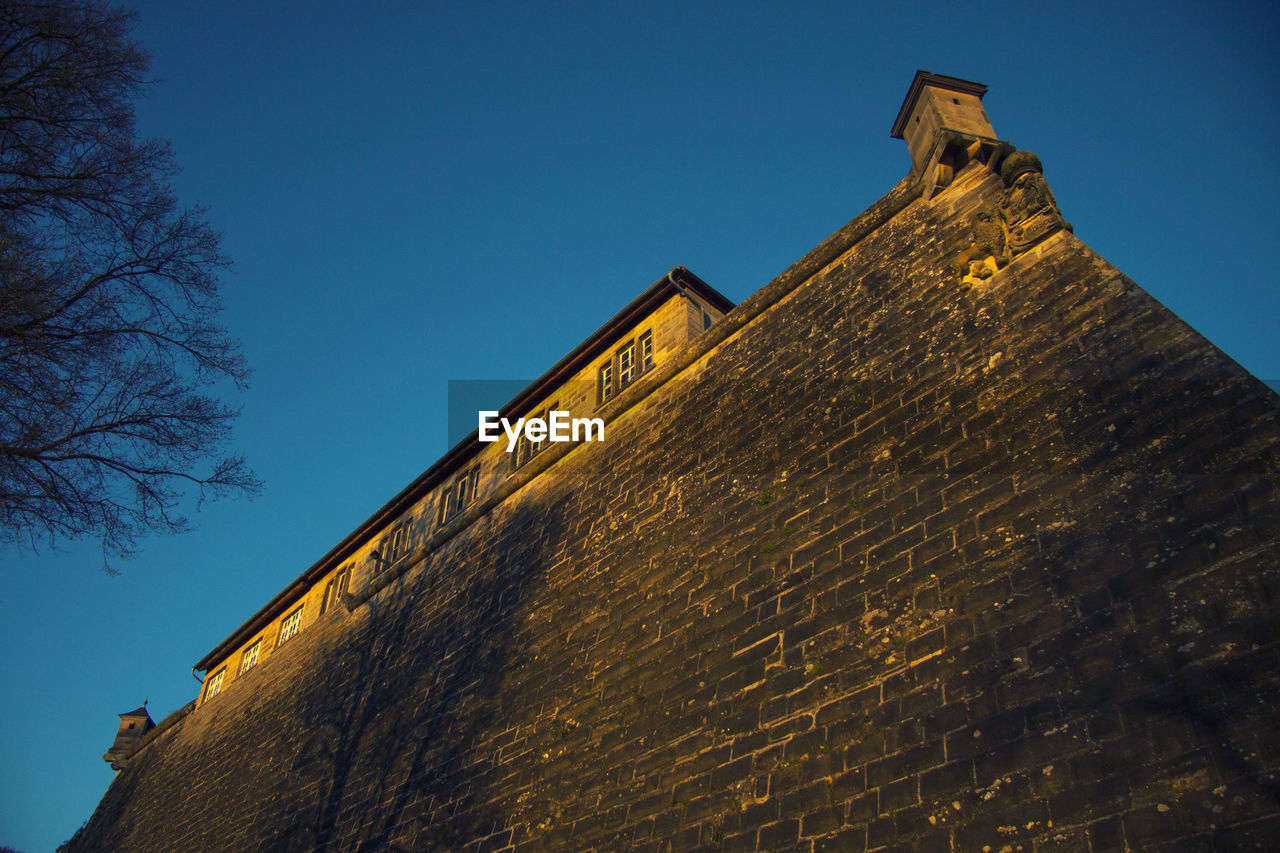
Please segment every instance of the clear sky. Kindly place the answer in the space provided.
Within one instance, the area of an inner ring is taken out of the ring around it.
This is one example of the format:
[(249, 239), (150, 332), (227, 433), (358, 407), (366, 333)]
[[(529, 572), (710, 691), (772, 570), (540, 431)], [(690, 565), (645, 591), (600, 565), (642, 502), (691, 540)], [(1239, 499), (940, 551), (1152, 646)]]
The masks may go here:
[(446, 450), (446, 398), (450, 379), (533, 379), (672, 266), (681, 264), (739, 302), (890, 189), (910, 168), (906, 147), (888, 131), (917, 68), (988, 83), (987, 111), (999, 136), (1038, 154), (1064, 214), (1078, 235), (1258, 377), (1280, 380), (1278, 237), (1280, 222), (1280, 24), (1275, 3), (926, 4), (790, 3), (206, 2), (147, 0), (137, 30), (161, 82), (138, 109), (142, 133), (171, 138), (181, 165), (180, 197), (206, 205), (236, 268), (225, 280), (226, 321), (256, 369), (235, 440), (268, 487), (258, 500), (207, 504), (189, 536), (144, 541), (142, 553), (108, 578), (92, 542), (34, 555), (0, 550), (0, 709), (7, 731), (0, 787), (0, 842), (24, 851), (51, 850), (88, 818), (113, 774), (100, 757), (113, 740), (118, 715), (148, 699), (157, 721), (197, 695), (190, 666)]

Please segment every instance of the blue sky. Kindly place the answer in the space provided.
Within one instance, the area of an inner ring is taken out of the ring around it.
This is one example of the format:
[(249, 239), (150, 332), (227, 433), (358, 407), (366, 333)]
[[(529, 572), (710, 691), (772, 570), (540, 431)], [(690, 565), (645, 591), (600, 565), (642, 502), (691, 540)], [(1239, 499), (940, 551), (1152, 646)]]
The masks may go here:
[(194, 534), (144, 542), (142, 553), (108, 578), (92, 542), (34, 554), (0, 550), (0, 705), (9, 733), (0, 785), (0, 842), (27, 852), (54, 848), (88, 818), (113, 774), (99, 758), (112, 741), (118, 714), (149, 698), (156, 720), (195, 697), (190, 666), (446, 450), (446, 402), (449, 380), (534, 378), (673, 265), (682, 264), (739, 302), (890, 189), (910, 168), (905, 145), (888, 132), (916, 68), (988, 83), (987, 110), (999, 136), (1039, 154), (1059, 205), (1079, 236), (1260, 378), (1280, 379), (1278, 246), (1280, 90), (1275, 4), (1048, 4), (1043, 12), (1002, 4), (704, 3), (203, 3), (141, 2), (137, 36), (151, 51), (158, 84), (138, 110), (142, 133), (171, 138), (182, 166), (180, 197), (207, 206), (236, 268), (224, 281), (225, 318), (256, 370), (234, 441), (268, 485), (258, 500), (207, 504)]

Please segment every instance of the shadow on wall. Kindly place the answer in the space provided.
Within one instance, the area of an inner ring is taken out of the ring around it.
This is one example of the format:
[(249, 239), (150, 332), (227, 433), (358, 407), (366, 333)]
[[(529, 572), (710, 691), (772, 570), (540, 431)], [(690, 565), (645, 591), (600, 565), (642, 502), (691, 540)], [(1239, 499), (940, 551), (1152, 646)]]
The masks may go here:
[[(988, 712), (970, 715), (970, 725), (948, 741), (948, 758), (972, 759), (976, 786), (970, 807), (1068, 826), (1123, 814), (1125, 840), (1134, 847), (1171, 841), (1190, 827), (1207, 830), (1222, 849), (1255, 843), (1276, 829), (1267, 818), (1280, 800), (1274, 769), (1274, 746), (1280, 739), (1274, 708), (1278, 699), (1275, 592), (1280, 589), (1276, 545), (1257, 532), (1274, 528), (1279, 488), (1256, 469), (1255, 448), (1239, 447), (1237, 416), (1275, 404), (1246, 378), (1230, 376), (1187, 384), (1160, 380), (1092, 385), (1061, 392), (1069, 401), (1059, 414), (1068, 453), (1083, 463), (1083, 477), (1054, 461), (1022, 462), (1024, 474), (1039, 466), (1048, 501), (1009, 527), (988, 533), (982, 551), (993, 554), (982, 574), (992, 580), (958, 602), (957, 611), (998, 644), (994, 657), (971, 672), (957, 698)], [(1239, 402), (1234, 410), (1180, 406), (1190, 388), (1192, 399), (1210, 399), (1226, 390)], [(1120, 831), (1117, 820), (1093, 828), (1098, 840)], [(988, 827), (980, 822), (971, 836), (958, 827), (956, 839), (974, 843)], [(1038, 819), (1033, 800), (1049, 805)], [(1057, 486), (1070, 480), (1076, 485), (1067, 493)]]
[(508, 674), (523, 665), (516, 621), (534, 586), (541, 581), (562, 525), (558, 513), (545, 507), (523, 507), (496, 525), (491, 517), (480, 520), (351, 614), (356, 623), (343, 646), (335, 649), (328, 678), (298, 697), (299, 747), (290, 769), (279, 774), (278, 797), (264, 796), (264, 806), (276, 800), (274, 820), (254, 819), (256, 827), (277, 826), (277, 833), (255, 848), (261, 851), (449, 849), (504, 829), (510, 817), (482, 798), (482, 779), (496, 755), (475, 750), (502, 725), (496, 707)]

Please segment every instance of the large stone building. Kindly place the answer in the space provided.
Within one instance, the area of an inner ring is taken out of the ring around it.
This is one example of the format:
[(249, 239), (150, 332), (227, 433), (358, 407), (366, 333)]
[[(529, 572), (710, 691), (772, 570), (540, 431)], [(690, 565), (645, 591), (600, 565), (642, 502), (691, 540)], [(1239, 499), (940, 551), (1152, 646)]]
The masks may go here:
[(200, 697), (110, 757), (122, 769), (70, 850), (975, 850), (1272, 849), (1280, 837), (1276, 600), (1280, 593), (1280, 424), (1276, 396), (1079, 241), (1062, 218), (1035, 156), (1000, 141), (982, 109), (983, 85), (919, 72), (892, 129), (911, 152), (911, 173), (881, 199), (737, 307), (683, 268), (673, 269), (503, 409), (510, 421), (560, 409), (604, 424), (603, 441), (460, 443), (203, 657)]

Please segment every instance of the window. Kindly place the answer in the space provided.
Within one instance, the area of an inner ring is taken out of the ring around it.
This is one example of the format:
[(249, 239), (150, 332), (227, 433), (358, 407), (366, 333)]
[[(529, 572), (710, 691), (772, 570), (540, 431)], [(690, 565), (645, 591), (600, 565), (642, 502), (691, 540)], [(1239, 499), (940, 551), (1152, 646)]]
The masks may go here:
[[(543, 448), (547, 442), (545, 435), (543, 439), (536, 440), (530, 439), (530, 456), (536, 456)], [(543, 409), (535, 414), (534, 418), (546, 424), (547, 416), (547, 410)]]
[(651, 332), (647, 331), (639, 337), (639, 346), (640, 372), (643, 373), (653, 368), (654, 364), (653, 358), (654, 358), (652, 338)]
[(551, 412), (560, 410), (560, 405), (558, 401), (551, 403), (547, 408), (526, 417), (539, 419), (548, 425), (547, 437), (540, 441), (535, 442), (528, 439), (522, 430), (514, 452), (514, 468), (518, 469), (529, 461), (544, 449), (549, 449), (551, 442), (549, 438), (550, 432), (549, 419)]
[(237, 677), (244, 675), (257, 664), (260, 645), (260, 639), (256, 641), (243, 652)]
[(220, 691), (225, 672), (225, 668), (219, 670), (208, 678), (205, 683), (205, 702), (217, 695)]
[(454, 516), (457, 512), (455, 501), (456, 494), (451, 485), (444, 492), (441, 499), (441, 510), (440, 523), (443, 523)]
[(297, 634), (300, 627), (301, 615), (303, 607), (300, 606), (288, 615), (281, 621), (277, 647), (282, 645)]
[(347, 592), (350, 573), (350, 567), (345, 567), (332, 578), (326, 585), (321, 603), (320, 612), (322, 614), (341, 601), (341, 596)]
[(474, 501), (478, 483), (478, 469), (474, 469), (460, 474), (446, 489), (442, 497), (440, 523), (445, 523), (458, 515), (463, 510)]
[(702, 330), (709, 329), (712, 324), (712, 319), (710, 315), (697, 301), (690, 298), (689, 302), (694, 311), (700, 313), (702, 318)]
[(389, 545), (387, 549), (387, 558), (389, 563), (393, 563), (406, 553), (407, 549), (408, 529), (408, 523), (403, 523), (395, 528), (390, 535)]
[(601, 403), (609, 399), (613, 394), (613, 370), (612, 359), (600, 367), (599, 381), (600, 391), (599, 397)]
[(377, 548), (371, 551), (370, 556), (374, 563), (373, 574), (377, 575), (394, 564), (409, 551), (408, 547), (411, 522), (405, 521), (392, 528), (390, 532), (382, 537)]
[[(646, 330), (636, 339), (628, 342), (616, 351), (613, 356), (600, 366), (598, 394), (600, 405), (614, 396), (640, 376), (654, 367), (654, 351), (651, 330)], [(637, 343), (639, 347), (639, 358), (637, 362)]]
[(630, 343), (617, 351), (618, 377), (619, 389), (624, 388), (631, 383), (635, 376), (635, 343)]

